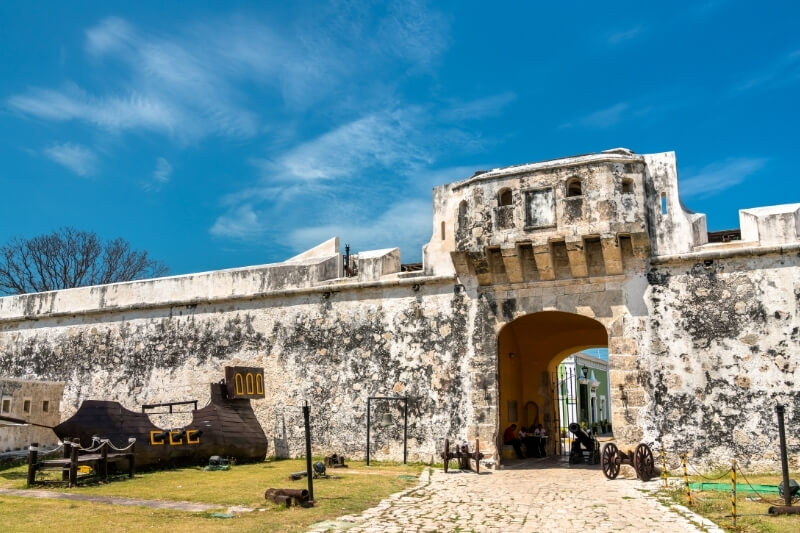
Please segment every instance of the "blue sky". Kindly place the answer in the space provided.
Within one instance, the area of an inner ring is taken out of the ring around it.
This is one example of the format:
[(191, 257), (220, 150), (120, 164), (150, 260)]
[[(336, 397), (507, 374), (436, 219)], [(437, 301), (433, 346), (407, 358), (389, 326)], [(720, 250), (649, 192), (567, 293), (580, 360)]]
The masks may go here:
[(431, 232), (431, 187), (470, 176), (472, 171), (625, 146), (639, 153), (677, 151), (683, 201), (690, 210), (707, 213), (710, 230), (737, 227), (740, 208), (800, 201), (796, 183), (800, 73), (800, 4), (790, 2), (546, 3), (424, 2), (405, 0), (394, 3), (346, 2), (135, 2), (2, 2), (0, 39), (0, 244), (13, 236), (31, 236), (67, 225), (125, 238), (182, 273), (280, 261), (336, 234), (356, 251), (401, 245), (404, 262), (418, 261)]

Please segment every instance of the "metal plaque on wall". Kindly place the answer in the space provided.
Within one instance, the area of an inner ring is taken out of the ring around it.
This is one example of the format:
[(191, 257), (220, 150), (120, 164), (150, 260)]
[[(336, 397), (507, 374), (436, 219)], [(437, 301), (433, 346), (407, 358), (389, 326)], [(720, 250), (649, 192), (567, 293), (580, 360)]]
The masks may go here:
[(263, 368), (253, 367), (225, 367), (225, 379), (228, 397), (231, 399), (258, 399), (265, 398), (264, 381), (264, 372)]

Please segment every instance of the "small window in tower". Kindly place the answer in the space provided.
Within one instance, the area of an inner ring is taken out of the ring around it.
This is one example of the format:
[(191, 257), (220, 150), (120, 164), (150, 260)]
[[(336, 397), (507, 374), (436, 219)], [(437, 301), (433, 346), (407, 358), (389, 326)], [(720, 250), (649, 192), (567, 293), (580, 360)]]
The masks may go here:
[(46, 412), (45, 413), (49, 412), (49, 400), (43, 400), (42, 403), (42, 412)]
[(31, 411), (31, 400), (27, 399), (26, 398), (23, 402), (23, 412), (26, 413), (30, 413)]
[(11, 398), (3, 398), (2, 401), (2, 413), (10, 413), (11, 409)]
[(442, 221), (441, 224), (441, 240), (445, 240), (446, 236), (446, 228), (445, 221)]
[(633, 189), (633, 180), (630, 178), (624, 178), (622, 181), (622, 193), (625, 194), (629, 194), (634, 192)]
[(668, 213), (668, 209), (666, 193), (662, 192), (661, 195), (660, 199), (661, 203), (661, 213), (662, 215), (666, 215)]
[(575, 177), (569, 179), (567, 183), (567, 192), (566, 197), (582, 196), (582, 186), (580, 178)]
[(512, 192), (510, 189), (502, 189), (499, 193), (498, 198), (499, 206), (508, 206), (512, 205), (513, 201)]

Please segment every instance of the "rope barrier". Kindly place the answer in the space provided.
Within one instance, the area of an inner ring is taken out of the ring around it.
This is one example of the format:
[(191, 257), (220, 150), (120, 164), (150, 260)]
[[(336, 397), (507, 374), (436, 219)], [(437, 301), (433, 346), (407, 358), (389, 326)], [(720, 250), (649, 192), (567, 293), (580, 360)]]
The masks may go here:
[(51, 450), (38, 451), (39, 455), (43, 456), (51, 454), (56, 452), (62, 449), (64, 445), (64, 444), (60, 442), (58, 446), (57, 446)]
[(784, 500), (770, 500), (760, 493), (755, 488), (749, 481), (743, 470), (740, 469), (739, 472), (746, 483), (755, 494), (763, 501), (772, 505), (784, 505)]
[(717, 477), (709, 477), (705, 476), (698, 471), (693, 465), (687, 463), (689, 467), (693, 470), (694, 474), (700, 477), (709, 481), (715, 481), (721, 479), (726, 476), (731, 472), (731, 468), (727, 470)]
[(103, 442), (105, 442), (113, 449), (119, 452), (122, 452), (126, 451), (132, 447), (133, 447), (136, 441), (135, 439), (129, 439), (129, 444), (127, 447), (121, 448), (116, 447), (110, 440), (106, 440)]

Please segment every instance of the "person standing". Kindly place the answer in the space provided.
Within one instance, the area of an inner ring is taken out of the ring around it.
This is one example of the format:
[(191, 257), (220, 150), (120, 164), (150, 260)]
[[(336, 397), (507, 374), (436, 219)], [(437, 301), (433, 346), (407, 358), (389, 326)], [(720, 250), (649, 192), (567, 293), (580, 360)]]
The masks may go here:
[(539, 441), (538, 457), (546, 457), (546, 447), (548, 436), (545, 428), (540, 424), (536, 427), (535, 433), (538, 433)]

